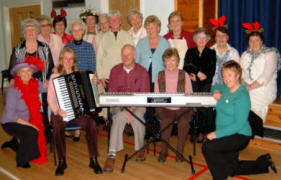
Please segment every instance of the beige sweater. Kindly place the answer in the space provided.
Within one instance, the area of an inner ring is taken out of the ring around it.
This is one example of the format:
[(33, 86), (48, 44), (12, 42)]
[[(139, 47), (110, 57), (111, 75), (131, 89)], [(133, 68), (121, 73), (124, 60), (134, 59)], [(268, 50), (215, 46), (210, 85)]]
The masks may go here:
[(121, 51), (122, 47), (126, 44), (130, 44), (134, 45), (132, 38), (128, 32), (123, 30), (120, 30), (117, 35), (117, 38), (111, 30), (103, 34), (102, 38), (99, 43), (97, 53), (97, 63), (96, 61), (97, 67), (97, 73), (99, 78), (104, 78), (108, 79), (109, 77), (110, 71), (112, 67), (122, 62), (121, 57)]

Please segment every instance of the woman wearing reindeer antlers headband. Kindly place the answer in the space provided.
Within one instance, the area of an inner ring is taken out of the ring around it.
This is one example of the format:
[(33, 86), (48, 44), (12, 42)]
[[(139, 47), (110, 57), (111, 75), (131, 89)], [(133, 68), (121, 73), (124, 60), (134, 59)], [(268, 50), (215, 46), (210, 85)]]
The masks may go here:
[(230, 60), (234, 60), (238, 62), (239, 62), (240, 57), (238, 52), (235, 48), (231, 47), (228, 43), (229, 38), (229, 34), (227, 24), (224, 24), (227, 17), (223, 16), (217, 19), (210, 19), (210, 23), (214, 26), (214, 38), (216, 43), (210, 48), (216, 51), (217, 62), (216, 63), (216, 70), (215, 74), (213, 78), (212, 85), (219, 84), (223, 84), (223, 79), (221, 73), (221, 69), (224, 63)]
[(66, 18), (65, 18), (67, 14), (65, 10), (62, 7), (60, 11), (61, 14), (59, 15), (57, 15), (55, 10), (53, 9), (50, 16), (54, 18), (53, 22), (54, 34), (55, 34), (59, 35), (62, 39), (64, 45), (65, 45), (73, 41), (73, 37), (65, 32), (66, 26), (67, 28), (67, 23)]
[[(246, 30), (247, 40), (249, 47), (242, 55), (240, 61), (241, 66), (243, 71), (242, 76), (243, 80), (247, 83), (247, 89), (249, 90), (251, 102), (251, 111), (249, 117), (249, 119), (252, 125), (257, 125), (259, 121), (262, 127), (262, 121), (264, 121), (267, 115), (268, 105), (274, 101), (276, 97), (277, 89), (276, 81), (277, 75), (277, 71), (280, 67), (280, 55), (277, 49), (271, 48), (266, 47), (264, 43), (265, 41), (263, 33), (263, 29), (259, 28), (262, 26), (257, 22), (253, 23), (244, 23), (243, 26)], [(263, 135), (262, 128), (254, 130), (254, 134)]]

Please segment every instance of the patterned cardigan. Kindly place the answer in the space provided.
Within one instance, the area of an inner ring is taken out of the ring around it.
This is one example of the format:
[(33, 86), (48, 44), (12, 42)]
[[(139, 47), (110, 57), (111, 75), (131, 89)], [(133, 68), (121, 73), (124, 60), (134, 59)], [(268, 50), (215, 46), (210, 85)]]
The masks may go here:
[[(39, 55), (42, 60), (44, 61), (44, 65), (45, 71), (43, 72), (39, 72), (39, 71), (33, 74), (33, 76), (37, 79), (42, 82), (49, 79), (53, 69), (54, 65), (50, 48), (49, 47), (47, 44), (39, 41), (37, 41), (38, 45), (38, 48), (36, 52), (36, 55)], [(11, 55), (10, 59), (9, 72), (10, 72), (15, 65), (25, 60), (26, 50), (26, 41), (23, 41), (14, 48)], [(10, 75), (10, 80), (12, 77), (12, 75)]]

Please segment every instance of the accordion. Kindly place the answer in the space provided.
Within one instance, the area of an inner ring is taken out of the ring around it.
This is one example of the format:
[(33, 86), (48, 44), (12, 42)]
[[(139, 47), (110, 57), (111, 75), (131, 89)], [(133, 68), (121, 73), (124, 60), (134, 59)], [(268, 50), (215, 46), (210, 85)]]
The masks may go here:
[(76, 71), (70, 74), (60, 76), (53, 79), (54, 86), (56, 95), (60, 109), (64, 110), (68, 115), (62, 119), (67, 122), (75, 119), (80, 117), (81, 115), (88, 114), (92, 112), (96, 111), (97, 107), (95, 102), (96, 102), (94, 94), (99, 93), (95, 89), (96, 86), (92, 83), (91, 79), (93, 75), (90, 71)]

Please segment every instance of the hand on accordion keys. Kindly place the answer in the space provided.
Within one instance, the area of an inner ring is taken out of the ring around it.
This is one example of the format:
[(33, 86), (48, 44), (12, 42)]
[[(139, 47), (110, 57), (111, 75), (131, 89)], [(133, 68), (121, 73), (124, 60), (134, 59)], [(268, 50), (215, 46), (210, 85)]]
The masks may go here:
[(62, 117), (66, 117), (67, 115), (67, 114), (64, 110), (60, 109), (59, 108), (56, 114)]

